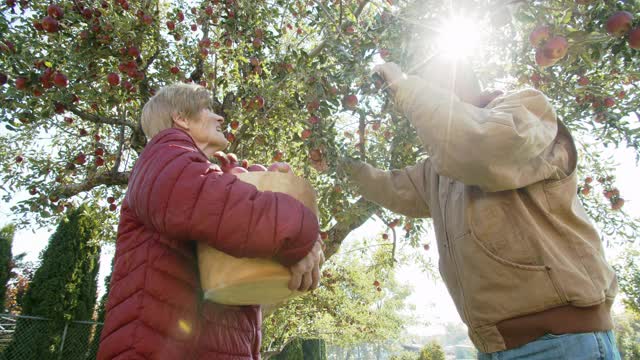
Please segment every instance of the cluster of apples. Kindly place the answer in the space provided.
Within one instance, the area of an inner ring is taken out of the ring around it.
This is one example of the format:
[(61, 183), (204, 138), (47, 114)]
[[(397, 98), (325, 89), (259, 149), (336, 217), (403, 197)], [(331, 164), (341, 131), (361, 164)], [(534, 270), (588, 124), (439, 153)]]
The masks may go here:
[(545, 67), (552, 66), (566, 55), (568, 50), (568, 41), (562, 36), (558, 35), (552, 36), (551, 29), (548, 25), (540, 25), (533, 30), (529, 36), (529, 40), (532, 46), (536, 48), (535, 59), (536, 63), (541, 67)]
[(248, 172), (261, 171), (266, 171), (288, 173), (294, 173), (288, 163), (278, 161), (271, 164), (268, 168), (259, 164), (255, 164), (249, 165), (248, 160), (244, 159), (239, 161), (236, 155), (232, 153), (225, 154), (223, 151), (219, 151), (214, 154), (214, 158), (218, 160), (220, 168), (223, 172), (230, 173), (235, 175)]
[(609, 17), (606, 23), (606, 29), (609, 34), (615, 37), (622, 37), (626, 35), (629, 47), (633, 49), (640, 49), (640, 27), (636, 27), (632, 29), (633, 23), (633, 15), (626, 11), (618, 11)]
[[(603, 192), (604, 197), (610, 201), (610, 205), (612, 210), (619, 210), (624, 206), (625, 200), (620, 196), (620, 192), (617, 188), (606, 185), (614, 178), (610, 177), (605, 178), (599, 178), (598, 182), (604, 186), (605, 188)], [(580, 191), (582, 195), (586, 196), (590, 194), (592, 187), (593, 178), (589, 176), (585, 178), (584, 182), (581, 187)]]

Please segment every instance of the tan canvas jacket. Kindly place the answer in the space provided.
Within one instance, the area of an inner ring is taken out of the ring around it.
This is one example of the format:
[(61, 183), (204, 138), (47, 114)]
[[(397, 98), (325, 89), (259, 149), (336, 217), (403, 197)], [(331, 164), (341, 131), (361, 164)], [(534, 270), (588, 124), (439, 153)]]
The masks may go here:
[(568, 305), (581, 308), (611, 302), (617, 291), (617, 283), (612, 269), (606, 262), (600, 238), (577, 197), (576, 150), (571, 135), (557, 117), (547, 98), (540, 91), (528, 89), (501, 96), (482, 109), (462, 102), (450, 93), (430, 86), (418, 77), (409, 77), (399, 83), (395, 101), (412, 123), (429, 156), (426, 160), (401, 170), (383, 171), (361, 162), (350, 163), (347, 167), (350, 177), (365, 198), (393, 211), (412, 217), (432, 217), (435, 230), (440, 258), (439, 269), (460, 315), (469, 328), (470, 337), (479, 351), (492, 352), (506, 349), (505, 341), (497, 326), (501, 321)]

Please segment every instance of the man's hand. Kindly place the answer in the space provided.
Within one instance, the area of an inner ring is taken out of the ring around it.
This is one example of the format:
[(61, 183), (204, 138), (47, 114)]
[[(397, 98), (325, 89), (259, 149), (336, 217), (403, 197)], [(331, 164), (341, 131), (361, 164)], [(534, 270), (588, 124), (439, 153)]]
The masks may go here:
[(378, 73), (384, 80), (392, 91), (395, 92), (397, 91), (398, 82), (406, 77), (404, 73), (403, 73), (401, 68), (396, 63), (388, 62), (383, 64), (377, 65), (373, 68), (373, 71)]
[(311, 251), (302, 259), (297, 263), (289, 268), (290, 269), (292, 276), (288, 286), (289, 290), (295, 290), (302, 291), (313, 290), (318, 287), (320, 276), (320, 267), (325, 259), (320, 238), (315, 243)]

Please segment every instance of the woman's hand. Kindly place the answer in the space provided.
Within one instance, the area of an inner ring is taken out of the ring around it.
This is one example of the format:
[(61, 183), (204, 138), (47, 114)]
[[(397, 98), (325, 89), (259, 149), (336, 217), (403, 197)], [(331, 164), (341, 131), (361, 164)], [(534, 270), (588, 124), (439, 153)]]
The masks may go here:
[(288, 286), (290, 290), (304, 291), (317, 289), (320, 278), (320, 266), (325, 262), (324, 254), (322, 248), (322, 241), (319, 236), (312, 249), (304, 258), (290, 268), (292, 276)]
[(373, 68), (373, 71), (379, 74), (384, 80), (389, 88), (395, 93), (397, 90), (398, 82), (406, 77), (399, 65), (392, 62), (388, 62), (383, 64), (377, 65)]

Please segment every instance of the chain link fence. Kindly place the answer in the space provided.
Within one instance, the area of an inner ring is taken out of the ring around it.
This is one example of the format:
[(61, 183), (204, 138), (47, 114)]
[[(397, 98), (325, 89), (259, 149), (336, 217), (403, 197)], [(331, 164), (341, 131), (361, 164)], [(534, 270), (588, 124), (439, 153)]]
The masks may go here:
[(102, 323), (83, 321), (71, 321), (61, 325), (45, 318), (21, 315), (1, 314), (0, 319), (0, 360), (95, 360), (98, 349), (100, 332), (102, 328)]

